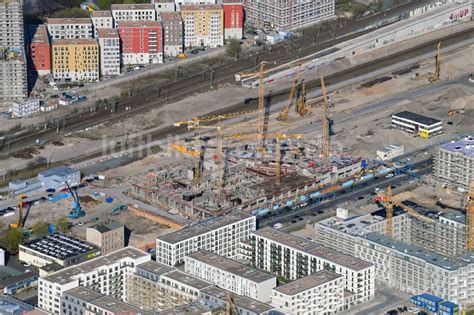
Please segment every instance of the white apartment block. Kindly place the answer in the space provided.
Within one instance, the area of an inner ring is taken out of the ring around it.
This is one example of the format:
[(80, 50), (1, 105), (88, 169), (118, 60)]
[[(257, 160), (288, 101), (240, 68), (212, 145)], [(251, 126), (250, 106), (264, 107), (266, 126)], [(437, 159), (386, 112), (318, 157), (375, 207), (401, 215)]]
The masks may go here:
[(85, 39), (94, 37), (93, 26), (90, 18), (48, 18), (47, 22), (47, 26), (49, 34), (52, 39)]
[[(355, 236), (363, 235), (369, 232), (385, 233), (386, 229), (385, 211), (381, 210), (365, 215), (356, 217), (350, 216), (348, 210), (339, 208), (338, 207), (336, 216), (315, 223), (315, 238), (319, 243), (350, 255), (354, 255), (356, 246), (359, 242)], [(395, 239), (402, 240), (406, 242), (410, 242), (410, 218), (408, 214), (395, 207), (393, 218), (393, 236)]]
[(112, 4), (111, 7), (112, 16), (114, 21), (115, 27), (116, 29), (121, 21), (156, 21), (157, 17), (154, 5), (150, 3), (148, 4)]
[(40, 110), (40, 100), (38, 99), (28, 99), (25, 101), (14, 101), (13, 100), (11, 109), (12, 117), (17, 118), (30, 116), (35, 114), (39, 112)]
[(100, 11), (93, 11), (91, 14), (91, 19), (94, 29), (94, 35), (97, 39), (98, 35), (98, 29), (109, 29), (114, 28), (114, 24), (112, 15), (110, 11), (102, 11), (98, 10)]
[(331, 18), (335, 16), (335, 0), (324, 0), (320, 1), (308, 0), (295, 1), (275, 0), (243, 0), (246, 15), (246, 19), (249, 24), (254, 27), (261, 28), (265, 27), (283, 31), (289, 31), (305, 25), (309, 25)]
[(80, 264), (68, 267), (44, 277), (40, 277), (38, 283), (38, 307), (46, 311), (55, 314), (63, 314), (61, 299), (64, 293), (69, 290), (79, 287), (85, 287), (113, 298), (123, 300), (126, 295), (124, 288), (124, 283), (127, 276), (135, 270), (135, 266), (151, 260), (151, 256), (133, 247), (128, 247), (106, 255), (96, 258)]
[(175, 12), (176, 10), (176, 5), (174, 1), (175, 0), (151, 0), (152, 5), (153, 4), (158, 15), (163, 12)]
[(224, 19), (223, 10), (220, 5), (183, 5), (181, 8), (181, 15), (183, 20), (184, 30), (184, 44), (186, 48), (199, 47), (210, 47), (212, 48), (224, 45)]
[(401, 291), (414, 295), (426, 292), (458, 304), (463, 308), (471, 304), (474, 300), (474, 291), (470, 288), (474, 288), (474, 253), (452, 258), (434, 253), (423, 248), (394, 240), (378, 233), (370, 233), (363, 236), (361, 243), (357, 246), (355, 255), (376, 265), (376, 281)]
[(158, 237), (156, 241), (156, 261), (169, 266), (176, 266), (182, 264), (185, 256), (199, 250), (207, 250), (216, 254), (230, 258), (234, 258), (238, 255), (240, 242), (250, 238), (250, 233), (256, 230), (256, 217), (244, 212), (239, 211), (235, 211), (226, 215), (211, 219), (169, 234)]
[[(25, 56), (22, 50), (14, 50), (8, 49), (5, 51), (0, 51), (0, 110), (2, 107), (2, 103), (7, 101), (22, 100), (27, 98), (27, 63), (25, 59)], [(4, 109), (7, 110), (8, 106)]]
[(460, 188), (466, 190), (469, 188), (470, 182), (474, 182), (474, 137), (471, 136), (459, 141), (447, 143), (441, 146), (436, 153), (434, 160), (434, 174), (441, 184), (454, 188)]
[(104, 29), (98, 29), (98, 39), (100, 54), (100, 76), (115, 76), (120, 75), (120, 40), (117, 29), (109, 28)]
[(262, 302), (266, 302), (270, 301), (271, 295), (271, 290), (277, 285), (275, 276), (265, 272), (240, 263), (231, 259), (220, 256), (210, 252), (201, 250), (193, 253), (185, 257), (185, 271), (190, 274), (196, 276), (212, 283), (224, 289), (232, 292), (236, 294), (252, 298)]
[(285, 314), (301, 315), (306, 314), (332, 314), (340, 312), (344, 309), (344, 280), (343, 276), (327, 270), (323, 270), (281, 286), (272, 289), (272, 305)]
[(295, 280), (309, 275), (322, 270), (329, 270), (344, 276), (344, 290), (351, 293), (343, 298), (349, 300), (347, 307), (372, 300), (375, 294), (375, 266), (372, 264), (355, 257), (337, 251), (324, 246), (284, 232), (267, 227), (256, 231), (252, 233), (252, 239), (253, 251), (252, 264), (256, 267), (291, 280)]

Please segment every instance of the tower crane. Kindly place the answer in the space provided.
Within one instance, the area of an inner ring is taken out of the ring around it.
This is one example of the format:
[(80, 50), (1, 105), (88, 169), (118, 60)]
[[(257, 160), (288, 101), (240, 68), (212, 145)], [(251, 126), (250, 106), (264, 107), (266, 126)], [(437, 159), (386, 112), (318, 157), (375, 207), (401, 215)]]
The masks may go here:
[(201, 170), (200, 170), (203, 157), (202, 158), (202, 154), (200, 146), (200, 140), (198, 135), (196, 138), (198, 142), (199, 146), (194, 150), (189, 150), (185, 147), (177, 144), (171, 144), (171, 148), (183, 154), (186, 154), (192, 157), (198, 158), (196, 159), (195, 160), (195, 166), (193, 178), (195, 187), (198, 188), (200, 180), (200, 176)]
[(442, 42), (440, 40), (437, 45), (437, 53), (435, 59), (435, 72), (428, 77), (428, 80), (431, 82), (435, 82), (439, 80), (440, 78), (440, 50)]
[(386, 209), (386, 218), (387, 222), (386, 231), (386, 235), (391, 237), (393, 234), (393, 206), (395, 205), (401, 208), (414, 217), (418, 219), (427, 223), (433, 223), (436, 221), (428, 217), (422, 215), (412, 208), (406, 205), (396, 202), (392, 198), (392, 191), (391, 186), (387, 187), (386, 195), (380, 195), (378, 196), (380, 200), (387, 204)]
[[(285, 139), (299, 139), (304, 135), (300, 134), (286, 134), (278, 133), (276, 134), (268, 134), (267, 137), (272, 138), (276, 140), (276, 150), (275, 148), (276, 153), (275, 162), (276, 160), (275, 169), (276, 179), (276, 183), (279, 187), (281, 184), (281, 141)], [(238, 134), (230, 136), (225, 138), (232, 139), (240, 140), (249, 139), (254, 139), (256, 135), (252, 134), (244, 134), (246, 135)]]
[(290, 90), (288, 97), (287, 105), (281, 110), (277, 119), (284, 122), (287, 121), (290, 108), (293, 101), (300, 77), (300, 67), (298, 67), (293, 81)]
[(302, 117), (309, 113), (309, 109), (307, 105), (305, 83), (302, 82), (298, 87), (297, 89), (296, 104), (295, 108), (297, 113)]
[(470, 182), (467, 195), (466, 214), (466, 249), (471, 252), (474, 248), (473, 223), (474, 225), (474, 183)]
[(12, 223), (8, 226), (11, 228), (18, 228), (22, 227), (23, 223), (23, 194), (20, 194), (19, 197), (20, 200), (19, 205), (19, 214), (16, 223)]
[(231, 294), (230, 291), (226, 291), (226, 315), (239, 315), (239, 312), (234, 302)]
[(324, 164), (326, 167), (330, 167), (329, 154), (330, 139), (329, 130), (329, 123), (328, 104), (326, 92), (324, 77), (322, 75), (320, 79), (321, 83), (321, 87), (323, 99), (322, 108), (322, 114), (323, 136), (323, 160)]

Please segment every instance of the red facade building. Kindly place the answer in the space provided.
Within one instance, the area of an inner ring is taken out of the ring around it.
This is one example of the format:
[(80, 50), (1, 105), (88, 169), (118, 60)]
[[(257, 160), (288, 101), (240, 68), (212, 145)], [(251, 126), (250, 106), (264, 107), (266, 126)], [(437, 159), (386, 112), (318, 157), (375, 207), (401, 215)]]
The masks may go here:
[(229, 39), (233, 38), (237, 39), (241, 39), (243, 35), (243, 5), (241, 1), (233, 0), (223, 0), (222, 2), (224, 13), (224, 39)]
[(121, 55), (122, 63), (126, 65), (131, 65), (157, 63), (163, 63), (163, 34), (161, 22), (151, 21), (124, 21), (119, 23), (118, 29), (121, 45)]
[(51, 72), (51, 44), (46, 26), (47, 25), (41, 24), (39, 25), (33, 25), (29, 26), (28, 31), (28, 70), (33, 72), (37, 72), (39, 76), (45, 75)]

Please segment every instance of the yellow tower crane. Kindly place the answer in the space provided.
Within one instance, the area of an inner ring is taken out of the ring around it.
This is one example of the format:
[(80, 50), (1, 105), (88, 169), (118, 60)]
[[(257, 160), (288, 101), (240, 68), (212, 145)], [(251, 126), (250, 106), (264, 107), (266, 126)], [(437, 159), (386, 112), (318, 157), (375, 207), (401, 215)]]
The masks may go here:
[(442, 44), (441, 40), (437, 45), (437, 53), (435, 59), (435, 72), (428, 77), (428, 79), (430, 82), (434, 82), (439, 80), (440, 78), (440, 69), (441, 71), (440, 64), (440, 49)]
[[(195, 150), (189, 150), (185, 147), (177, 144), (171, 144), (171, 148), (183, 154), (186, 154), (196, 158), (195, 160), (194, 179), (193, 177), (195, 187), (198, 188), (200, 180), (200, 173), (201, 157), (201, 153), (200, 146), (195, 148), (197, 149)], [(198, 136), (198, 141), (200, 141), (199, 138)]]
[[(285, 139), (299, 139), (304, 135), (300, 134), (287, 134), (278, 133), (274, 134), (268, 134), (266, 137), (271, 138), (276, 140), (276, 144), (275, 169), (276, 183), (279, 187), (281, 184), (281, 141)], [(255, 139), (255, 134), (238, 134), (226, 137), (226, 139), (234, 139), (238, 140), (251, 139)]]
[(305, 85), (306, 84), (302, 83), (297, 90), (299, 94), (296, 100), (296, 110), (298, 114), (302, 117), (306, 115), (310, 112), (308, 106), (307, 107), (306, 92)]
[(284, 122), (287, 121), (291, 105), (295, 96), (296, 91), (300, 77), (300, 67), (298, 66), (296, 70), (294, 79), (292, 83), (288, 97), (287, 105), (281, 110), (277, 119)]
[(466, 249), (471, 252), (474, 248), (473, 223), (474, 225), (474, 183), (470, 182), (467, 195), (466, 214)]
[(323, 99), (322, 108), (322, 114), (323, 136), (323, 160), (324, 164), (326, 167), (330, 167), (329, 155), (330, 139), (329, 121), (328, 106), (324, 77), (322, 75), (320, 79), (321, 81), (321, 87)]
[(20, 228), (22, 227), (23, 219), (23, 196), (21, 193), (19, 196), (20, 201), (19, 204), (19, 213), (16, 224), (15, 222), (9, 225), (10, 228)]

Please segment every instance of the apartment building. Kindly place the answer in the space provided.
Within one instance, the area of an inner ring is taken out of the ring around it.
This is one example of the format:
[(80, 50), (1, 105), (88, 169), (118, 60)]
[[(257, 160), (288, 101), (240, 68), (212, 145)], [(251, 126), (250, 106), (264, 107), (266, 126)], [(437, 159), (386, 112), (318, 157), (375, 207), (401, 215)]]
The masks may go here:
[(269, 28), (281, 31), (289, 31), (301, 27), (313, 24), (331, 18), (335, 17), (335, 0), (329, 0), (315, 1), (311, 0), (291, 1), (279, 0), (244, 0), (243, 2), (246, 15), (246, 20), (252, 27), (261, 28)]
[(204, 250), (200, 250), (185, 257), (185, 271), (188, 273), (210, 282), (224, 289), (240, 295), (252, 298), (262, 302), (266, 302), (270, 301), (272, 288), (276, 287), (277, 284), (275, 276), (265, 272), (240, 263), (236, 261)]
[(124, 283), (129, 274), (133, 273), (135, 266), (151, 260), (151, 256), (130, 246), (125, 248), (90, 260), (58, 271), (44, 277), (40, 277), (38, 283), (38, 306), (44, 310), (54, 314), (61, 314), (62, 310), (62, 304), (61, 299), (66, 291), (80, 287), (84, 287), (109, 296), (114, 299), (124, 300), (126, 295)]
[(199, 250), (206, 250), (228, 258), (233, 258), (238, 255), (240, 242), (250, 238), (250, 233), (256, 230), (256, 217), (244, 212), (239, 211), (235, 211), (226, 215), (211, 219), (166, 235), (159, 236), (156, 241), (156, 261), (170, 266), (174, 266), (182, 264), (185, 256)]
[(458, 141), (447, 143), (440, 146), (437, 151), (434, 160), (434, 174), (441, 184), (453, 188), (460, 188), (466, 190), (469, 188), (470, 182), (474, 182), (474, 137), (470, 136)]
[(372, 300), (375, 294), (375, 266), (372, 264), (355, 257), (337, 251), (324, 246), (284, 232), (267, 227), (253, 232), (251, 236), (253, 248), (252, 264), (256, 267), (267, 271), (290, 280), (295, 280), (309, 275), (322, 270), (329, 270), (344, 276), (344, 288), (347, 294), (344, 298), (348, 301), (347, 307)]
[(461, 305), (462, 308), (471, 304), (474, 297), (474, 293), (471, 289), (474, 285), (474, 254), (470, 253), (463, 256), (449, 257), (432, 252), (420, 247), (401, 242), (377, 233), (368, 233), (362, 237), (362, 242), (357, 246), (355, 255), (360, 258), (376, 265), (376, 281), (406, 293), (416, 295), (426, 292)]
[(113, 221), (111, 222), (102, 224), (102, 223), (87, 227), (86, 232), (86, 240), (91, 243), (99, 247), (100, 247), (102, 255), (104, 255), (122, 248), (125, 246), (125, 226), (121, 223), (117, 221)]
[(97, 38), (98, 36), (98, 29), (110, 29), (115, 27), (113, 19), (112, 14), (110, 11), (106, 10), (98, 10), (96, 11), (92, 11), (91, 14), (91, 20), (94, 30), (94, 37)]
[[(27, 61), (26, 61), (23, 49), (9, 48), (0, 48), (0, 103), (5, 103), (8, 101), (23, 100), (28, 96), (27, 83)], [(6, 106), (5, 110), (8, 110)]]
[(22, 100), (26, 98), (28, 93), (27, 88), (27, 62), (25, 54), (24, 43), (23, 12), (22, 0), (8, 0), (0, 2), (0, 110), (8, 110), (9, 102), (15, 100)]
[(232, 39), (236, 39), (240, 40), (243, 35), (243, 17), (244, 19), (243, 5), (242, 1), (234, 0), (222, 0), (222, 2), (224, 13), (224, 39), (227, 40)]
[[(233, 302), (236, 307), (239, 314), (254, 315), (265, 315), (263, 314), (284, 315), (277, 311), (273, 306), (245, 296), (238, 295), (234, 293), (232, 296)], [(217, 286), (211, 286), (201, 290), (201, 296), (199, 302), (207, 306), (212, 309), (226, 308), (227, 304), (227, 291)]]
[(423, 138), (427, 138), (443, 133), (443, 124), (440, 120), (433, 118), (417, 114), (412, 112), (406, 111), (402, 111), (392, 115), (392, 128), (400, 129), (413, 134), (418, 135)]
[(154, 6), (158, 16), (162, 14), (164, 12), (172, 12), (176, 11), (176, 5), (174, 1), (175, 0), (151, 0), (151, 2)]
[(97, 30), (98, 41), (100, 52), (100, 76), (104, 77), (120, 75), (121, 71), (121, 66), (120, 62), (121, 58), (120, 49), (120, 38), (117, 29), (109, 28), (102, 28)]
[(184, 38), (183, 29), (183, 23), (179, 12), (162, 12), (160, 15), (161, 17), (163, 29), (164, 57), (175, 57), (183, 52), (183, 36)]
[(19, 246), (19, 260), (25, 263), (40, 267), (53, 263), (55, 263), (63, 267), (70, 266), (100, 255), (101, 253), (100, 249), (92, 244), (61, 233), (54, 233), (38, 239), (34, 239)]
[(56, 80), (62, 79), (67, 82), (84, 81), (97, 81), (99, 78), (99, 46), (96, 39), (57, 39), (53, 41), (52, 52), (52, 60), (53, 78)]
[(13, 100), (11, 109), (12, 117), (17, 118), (30, 116), (40, 112), (40, 100), (37, 98), (32, 98), (24, 101), (14, 101)]
[(73, 315), (96, 314), (118, 315), (129, 314), (151, 315), (157, 313), (151, 312), (147, 312), (140, 308), (90, 289), (83, 287), (77, 287), (64, 292), (61, 298), (61, 310), (60, 315)]
[(0, 48), (22, 48), (24, 45), (24, 36), (23, 13), (23, 0), (4, 0), (0, 2)]
[(154, 5), (150, 3), (145, 3), (141, 4), (111, 4), (111, 10), (114, 23), (114, 28), (117, 28), (121, 22), (126, 21), (157, 21), (157, 17)]
[(137, 21), (133, 22), (129, 21), (124, 21), (119, 24), (118, 30), (121, 44), (122, 54), (121, 60), (124, 65), (138, 65), (156, 63), (162, 63), (163, 61), (162, 28), (161, 23), (156, 21)]
[(183, 20), (184, 30), (184, 44), (186, 48), (199, 47), (216, 47), (224, 44), (224, 11), (221, 5), (206, 4), (208, 5), (181, 5), (181, 15)]
[(94, 37), (93, 26), (90, 18), (47, 18), (47, 25), (48, 31), (52, 39), (89, 39)]
[[(326, 246), (350, 255), (354, 255), (356, 246), (358, 243), (358, 237), (370, 232), (385, 233), (386, 229), (386, 213), (385, 209), (372, 212), (372, 213), (360, 216), (351, 216), (348, 210), (344, 209), (338, 208), (335, 216), (315, 223), (315, 239), (320, 243)], [(392, 236), (396, 239), (407, 242), (411, 241), (410, 216), (399, 207), (394, 207), (393, 212), (393, 231)]]
[(272, 305), (285, 314), (303, 315), (304, 314), (332, 314), (340, 312), (344, 309), (344, 280), (343, 276), (327, 270), (323, 270), (272, 289)]
[(36, 72), (40, 76), (42, 76), (51, 73), (51, 43), (49, 37), (47, 28), (45, 24), (41, 24), (39, 25), (30, 25), (28, 28), (27, 53), (28, 55), (28, 70), (32, 72)]

